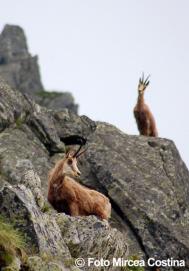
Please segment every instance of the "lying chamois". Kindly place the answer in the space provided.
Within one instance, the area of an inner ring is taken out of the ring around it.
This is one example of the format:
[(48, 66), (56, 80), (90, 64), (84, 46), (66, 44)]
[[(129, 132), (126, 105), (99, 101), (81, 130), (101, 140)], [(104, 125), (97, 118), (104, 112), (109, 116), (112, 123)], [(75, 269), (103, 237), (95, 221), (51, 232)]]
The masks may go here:
[(147, 77), (145, 81), (144, 80), (144, 73), (142, 77), (142, 78), (139, 79), (138, 92), (138, 100), (136, 105), (134, 109), (134, 115), (137, 123), (138, 129), (141, 135), (148, 136), (157, 137), (158, 135), (155, 120), (148, 106), (145, 104), (144, 99), (144, 92), (146, 88), (149, 84), (149, 76)]
[(72, 216), (80, 216), (95, 215), (102, 219), (108, 220), (111, 214), (111, 206), (110, 202), (108, 198), (102, 194), (94, 190), (88, 188), (76, 182), (73, 178), (80, 176), (81, 172), (79, 170), (77, 166), (77, 159), (84, 151), (80, 152), (81, 146), (76, 153), (68, 152), (65, 157), (65, 158), (57, 162), (54, 168), (49, 172), (49, 177), (48, 200), (52, 205), (58, 212), (64, 212)]

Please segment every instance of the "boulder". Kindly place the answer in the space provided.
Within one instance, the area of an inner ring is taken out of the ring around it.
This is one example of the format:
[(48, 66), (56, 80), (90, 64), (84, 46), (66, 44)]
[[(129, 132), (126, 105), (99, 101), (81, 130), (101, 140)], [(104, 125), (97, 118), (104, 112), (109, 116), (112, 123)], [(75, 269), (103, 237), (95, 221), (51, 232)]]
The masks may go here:
[(40, 211), (37, 206), (36, 202), (30, 189), (28, 189), (23, 185), (12, 186), (10, 185), (5, 185), (0, 192), (0, 209), (1, 215), (7, 217), (12, 224), (18, 229), (25, 234), (27, 242), (33, 245), (33, 250), (42, 255), (47, 255), (59, 260), (67, 259), (71, 258), (69, 251), (63, 239), (59, 228), (55, 220), (47, 214)]
[(137, 136), (130, 136), (123, 133), (113, 126), (103, 123), (98, 123), (95, 131), (89, 138), (89, 148), (81, 160), (82, 168), (81, 172), (84, 171), (83, 181), (86, 185), (93, 186), (106, 194), (111, 200), (114, 209), (129, 230), (128, 238), (128, 242), (134, 244), (133, 253), (139, 246), (142, 253), (147, 257), (154, 257), (158, 259), (165, 259), (173, 257), (175, 259), (185, 260), (187, 268), (189, 268), (189, 229), (188, 225), (189, 217), (189, 173), (176, 148), (173, 142), (166, 139)]
[[(86, 264), (88, 258), (93, 258), (99, 260), (102, 258), (110, 261), (111, 262), (113, 258), (127, 258), (128, 254), (128, 248), (126, 235), (121, 234), (117, 229), (110, 227), (107, 221), (100, 221), (97, 217), (93, 216), (83, 217), (72, 217), (62, 214), (57, 214), (56, 217), (56, 221), (60, 228), (63, 237), (65, 242), (68, 247), (71, 254), (73, 258), (83, 258)], [(110, 267), (106, 267), (106, 269), (111, 271), (115, 270), (112, 265)], [(90, 270), (98, 270), (96, 266), (91, 266)], [(83, 268), (83, 270), (89, 270), (87, 264)]]

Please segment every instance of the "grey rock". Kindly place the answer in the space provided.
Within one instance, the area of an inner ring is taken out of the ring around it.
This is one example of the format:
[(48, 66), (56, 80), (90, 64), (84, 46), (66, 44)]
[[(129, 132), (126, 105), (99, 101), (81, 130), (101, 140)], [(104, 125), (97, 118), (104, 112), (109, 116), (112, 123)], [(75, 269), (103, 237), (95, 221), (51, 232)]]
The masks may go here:
[(37, 256), (33, 256), (28, 258), (27, 263), (26, 265), (29, 270), (30, 271), (66, 271), (66, 269), (62, 267), (63, 266), (56, 264), (58, 263), (50, 262), (48, 263), (44, 261), (41, 257)]
[[(69, 266), (69, 262), (67, 262), (67, 267), (61, 265), (55, 262), (51, 261), (47, 262), (47, 260), (42, 258), (38, 256), (31, 256), (30, 258), (29, 256), (26, 265), (28, 271), (29, 268), (29, 271), (82, 271), (78, 268), (73, 266)], [(72, 262), (74, 262), (73, 260)]]
[(34, 250), (41, 255), (47, 255), (52, 258), (63, 263), (63, 259), (71, 259), (69, 251), (61, 235), (60, 229), (56, 223), (55, 219), (47, 214), (42, 213), (38, 208), (35, 202), (33, 195), (30, 190), (23, 185), (19, 185), (15, 186), (8, 185), (4, 186), (0, 192), (0, 210), (1, 214), (8, 218), (13, 225), (24, 233), (25, 233), (26, 239), (33, 247)]
[(24, 165), (26, 161), (27, 160), (20, 160), (19, 163), (18, 167), (21, 167), (23, 171), (23, 174), (20, 183), (22, 183), (23, 184), (31, 190), (37, 204), (40, 208), (42, 210), (44, 210), (45, 204), (45, 200), (43, 194), (42, 195), (41, 181), (38, 175), (35, 171), (30, 161), (28, 159), (28, 163), (29, 161), (31, 165), (31, 169), (27, 169)]
[(47, 175), (51, 165), (49, 161), (49, 155), (43, 144), (39, 140), (31, 131), (26, 125), (22, 125), (22, 129), (14, 128), (8, 128), (1, 133), (0, 134), (0, 169), (1, 175), (4, 179), (9, 181), (9, 183), (13, 184), (19, 184), (24, 174), (27, 170), (31, 170), (30, 166), (32, 163), (33, 168), (37, 173), (41, 179), (42, 183), (43, 183), (43, 187), (47, 187)]
[[(87, 262), (87, 257), (94, 257), (99, 260), (102, 257), (110, 260), (114, 257), (128, 257), (128, 248), (126, 240), (126, 237), (117, 230), (110, 227), (107, 221), (101, 221), (97, 218), (93, 216), (79, 218), (81, 217), (72, 217), (62, 214), (56, 215), (53, 213), (42, 213), (37, 206), (31, 190), (21, 183), (20, 185), (14, 185), (16, 186), (6, 185), (0, 190), (0, 211), (2, 215), (9, 219), (10, 223), (11, 223), (24, 234), (27, 242), (32, 247), (31, 252), (40, 255), (40, 256), (29, 257), (25, 265), (29, 271), (37, 270), (50, 271), (79, 271), (79, 269), (74, 266), (74, 259), (83, 257)], [(35, 179), (31, 178), (31, 170), (27, 173), (30, 177), (30, 182), (36, 183), (36, 176), (32, 173)], [(89, 270), (101, 270), (101, 269), (94, 267)], [(111, 267), (107, 270), (117, 270)], [(88, 270), (87, 266), (81, 270)], [(40, 187), (38, 180), (36, 185)]]
[(29, 56), (25, 35), (23, 30), (21, 27), (7, 24), (4, 28), (1, 34), (0, 39), (0, 64), (4, 64), (8, 63), (25, 58), (29, 57), (30, 55)]
[[(47, 190), (47, 174), (54, 160), (48, 156), (53, 154), (53, 147), (54, 141), (59, 146), (61, 137), (77, 134), (87, 137), (89, 149), (80, 160), (83, 174), (82, 182), (104, 193), (111, 198), (114, 211), (112, 224), (127, 233), (127, 238), (130, 245), (130, 251), (149, 257), (153, 256), (161, 258), (170, 257), (186, 259), (188, 266), (188, 216), (189, 174), (174, 145), (171, 141), (163, 139), (153, 139), (145, 137), (129, 136), (121, 132), (113, 126), (103, 123), (96, 123), (84, 116), (80, 117), (66, 110), (59, 112), (49, 111), (33, 103), (29, 105), (29, 101), (15, 91), (9, 91), (10, 96), (5, 95), (1, 102), (6, 109), (6, 117), (2, 118), (9, 127), (2, 132), (0, 137), (1, 149), (1, 162), (0, 167), (5, 179), (13, 183), (18, 183), (22, 176), (23, 170), (18, 166), (22, 160), (27, 159), (31, 160), (35, 170), (41, 179), (44, 195)], [(11, 104), (18, 105), (18, 116), (26, 115), (26, 107), (28, 111), (26, 122), (19, 127), (14, 127), (15, 118), (11, 108)], [(57, 151), (62, 149), (59, 147)]]
[[(173, 142), (166, 139), (126, 135), (113, 126), (105, 123), (95, 122), (84, 116), (79, 116), (66, 109), (60, 111), (49, 110), (38, 105), (27, 96), (18, 91), (14, 90), (2, 81), (0, 81), (0, 176), (1, 187), (7, 181), (13, 184), (25, 183), (34, 181), (38, 183), (38, 175), (41, 180), (44, 196), (47, 191), (47, 173), (57, 159), (64, 154), (64, 145), (61, 141), (62, 138), (72, 135), (80, 135), (88, 138), (88, 150), (79, 160), (79, 166), (83, 174), (81, 182), (106, 194), (111, 200), (113, 208), (113, 215), (110, 224), (115, 226), (122, 231), (128, 242), (130, 254), (140, 254), (146, 257), (185, 259), (186, 263), (185, 270), (189, 270), (189, 209), (188, 205), (189, 199), (189, 173)], [(92, 228), (97, 219), (93, 217), (85, 218), (70, 218), (63, 215), (58, 215), (57, 220), (66, 243), (73, 255), (81, 254), (81, 248), (86, 251), (83, 241), (84, 239), (90, 248), (93, 242), (98, 246), (99, 242), (94, 239), (94, 232), (90, 230), (84, 233), (81, 229), (90, 224)], [(38, 201), (38, 192), (33, 189), (31, 184), (26, 187), (21, 185), (16, 190), (8, 188), (4, 190), (6, 197), (10, 197), (14, 210), (16, 202), (12, 199), (15, 194), (19, 202), (23, 202), (23, 207), (30, 211), (32, 207), (28, 205), (30, 200), (35, 207), (36, 213), (45, 220), (48, 215), (43, 216), (36, 203), (42, 207)], [(1, 68), (11, 64), (15, 64), (18, 60), (10, 58), (8, 52), (7, 63), (1, 63)], [(20, 54), (23, 58), (23, 62), (28, 57), (25, 53), (26, 48), (23, 44)], [(98, 221), (97, 223), (104, 231), (108, 231), (103, 223)], [(31, 226), (31, 231), (36, 237), (35, 227)], [(114, 250), (122, 243), (118, 242), (113, 248)], [(120, 245), (121, 254), (126, 250)], [(65, 225), (69, 225), (69, 230), (65, 232)], [(120, 240), (118, 231), (115, 236)], [(26, 168), (30, 173), (25, 174)], [(36, 224), (32, 220), (31, 225)], [(10, 68), (7, 66), (7, 73)]]
[(128, 235), (129, 240), (134, 246), (134, 252), (139, 246), (142, 253), (148, 257), (154, 257), (160, 259), (165, 259), (173, 257), (175, 259), (185, 259), (187, 268), (189, 268), (189, 241), (187, 236), (189, 236), (189, 210), (188, 206), (189, 196), (189, 173), (176, 148), (173, 142), (165, 139), (134, 136), (130, 136), (123, 133), (113, 126), (103, 123), (98, 123), (95, 131), (90, 137), (89, 149), (81, 160), (84, 174), (83, 179), (85, 184), (92, 185), (109, 196), (112, 202), (114, 208), (129, 230)]
[(63, 143), (61, 142), (59, 137), (55, 128), (55, 124), (54, 119), (50, 111), (45, 108), (41, 107), (36, 104), (31, 105), (33, 110), (32, 110), (28, 118), (27, 119), (27, 123), (30, 127), (31, 129), (39, 139), (43, 143), (50, 153), (59, 152), (63, 152), (65, 151), (65, 147)]
[(76, 113), (78, 109), (78, 105), (75, 104), (74, 99), (71, 93), (65, 92), (49, 92), (45, 91), (41, 81), (38, 60), (38, 56), (33, 56), (29, 53), (26, 39), (23, 29), (21, 27), (13, 25), (6, 25), (0, 35), (0, 74), (4, 79), (11, 87), (20, 91), (25, 94), (26, 94), (33, 98), (39, 104), (58, 111), (66, 108)]
[(78, 105), (76, 104), (72, 95), (70, 92), (65, 92), (47, 91), (41, 91), (36, 93), (35, 99), (39, 104), (56, 111), (61, 111), (66, 108), (70, 111), (76, 114), (77, 114), (78, 110)]
[(15, 126), (20, 129), (26, 123), (32, 130), (48, 149), (50, 153), (55, 151), (59, 152), (64, 152), (64, 144), (60, 140), (55, 128), (54, 118), (48, 109), (42, 107), (37, 104), (25, 95), (24, 97), (19, 91), (14, 90), (0, 78), (0, 131), (1, 131), (10, 126)]
[(87, 137), (96, 130), (96, 123), (86, 116), (78, 116), (75, 114), (66, 109), (60, 112), (52, 112), (54, 118), (54, 122), (59, 138), (63, 138), (72, 135), (79, 135), (85, 137)]
[(37, 57), (35, 56), (33, 57), (29, 54), (25, 35), (23, 29), (18, 26), (10, 25), (6, 25), (3, 30), (0, 36), (0, 73), (1, 75), (11, 87), (18, 89), (23, 93), (34, 94), (38, 91), (43, 89), (43, 87), (40, 78), (38, 63)]
[(9, 85), (5, 83), (5, 81), (0, 78), (0, 131), (4, 130), (5, 128), (10, 126), (12, 124), (19, 121), (20, 122), (26, 119), (28, 114), (30, 110), (30, 106), (28, 102), (24, 98), (22, 94), (17, 91), (14, 91)]
[[(113, 258), (127, 258), (128, 254), (127, 238), (116, 229), (110, 227), (107, 221), (100, 221), (97, 217), (93, 216), (83, 217), (72, 217), (62, 214), (58, 214), (56, 217), (57, 224), (59, 225), (64, 240), (68, 247), (73, 258), (83, 258), (87, 264), (87, 258), (94, 258), (100, 260), (101, 258), (106, 259), (112, 261)], [(91, 265), (90, 270), (103, 270)], [(116, 270), (112, 266), (106, 267), (105, 271), (106, 270)], [(82, 270), (87, 270), (90, 268), (86, 265)]]

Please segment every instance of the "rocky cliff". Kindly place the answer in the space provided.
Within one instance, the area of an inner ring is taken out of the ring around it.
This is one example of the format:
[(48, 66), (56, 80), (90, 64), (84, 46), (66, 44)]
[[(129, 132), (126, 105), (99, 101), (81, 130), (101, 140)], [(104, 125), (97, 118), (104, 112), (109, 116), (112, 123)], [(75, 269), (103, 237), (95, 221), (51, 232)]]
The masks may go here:
[[(17, 270), (79, 270), (74, 268), (74, 259), (78, 257), (86, 258), (90, 256), (97, 258), (103, 258), (122, 257), (126, 259), (132, 256), (147, 258), (165, 259), (170, 258), (185, 260), (186, 266), (183, 270), (189, 270), (189, 173), (173, 142), (166, 139), (127, 135), (112, 125), (100, 122), (95, 122), (84, 116), (79, 116), (66, 108), (59, 110), (51, 110), (38, 104), (32, 98), (33, 92), (29, 93), (30, 97), (17, 85), (13, 87), (5, 75), (0, 81), (0, 213), (25, 235), (30, 248), (26, 263), (17, 264)], [(73, 218), (63, 214), (57, 214), (46, 201), (48, 171), (58, 159), (64, 155), (65, 147), (61, 139), (70, 135), (80, 135), (88, 138), (88, 150), (80, 160), (79, 167), (82, 173), (81, 182), (102, 192), (110, 198), (113, 210), (110, 226), (105, 222), (99, 221), (95, 216)], [(27, 48), (20, 40), (17, 52), (27, 56)], [(2, 61), (3, 70), (9, 58), (2, 54)], [(180, 270), (179, 268), (167, 267), (160, 270)], [(92, 270), (94, 269), (85, 267), (80, 270)], [(112, 267), (102, 269), (113, 271)], [(13, 72), (10, 67), (10, 78)], [(20, 56), (15, 62), (20, 61)], [(9, 71), (7, 66), (7, 76)]]
[(17, 89), (23, 93), (30, 96), (37, 102), (41, 105), (43, 105), (51, 109), (62, 110), (63, 108), (67, 108), (77, 114), (78, 106), (74, 102), (73, 96), (67, 92), (50, 92), (45, 91), (42, 83), (40, 77), (40, 73), (38, 65), (38, 56), (33, 56), (29, 53), (26, 38), (23, 29), (18, 26), (6, 25), (0, 35), (0, 73), (3, 77), (9, 84), (13, 88)]

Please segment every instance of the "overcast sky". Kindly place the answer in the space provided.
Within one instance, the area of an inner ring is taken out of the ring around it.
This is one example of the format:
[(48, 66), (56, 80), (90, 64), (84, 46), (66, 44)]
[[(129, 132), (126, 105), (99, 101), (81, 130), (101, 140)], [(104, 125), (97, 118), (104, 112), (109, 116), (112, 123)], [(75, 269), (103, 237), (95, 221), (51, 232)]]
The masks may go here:
[(22, 0), (1, 0), (1, 10), (0, 25), (1, 31), (5, 23), (17, 24), (23, 27), (27, 35), (30, 52), (38, 55), (43, 83), (47, 90), (62, 90), (71, 91), (80, 107), (80, 114), (85, 114), (95, 120), (105, 121), (115, 125), (128, 134), (138, 134), (132, 108), (136, 104), (138, 79), (143, 70), (146, 74), (151, 74), (151, 85), (146, 91), (145, 98), (155, 116), (160, 136), (174, 140), (185, 162), (189, 165), (188, 149), (189, 133), (189, 123), (188, 119), (189, 113), (189, 21), (189, 0), (183, 0), (52, 0), (34, 0), (30, 1)]

